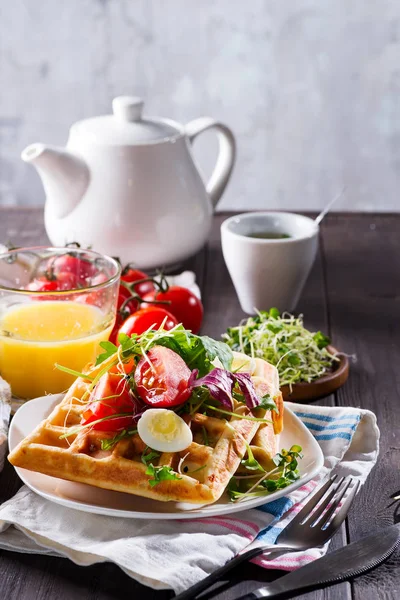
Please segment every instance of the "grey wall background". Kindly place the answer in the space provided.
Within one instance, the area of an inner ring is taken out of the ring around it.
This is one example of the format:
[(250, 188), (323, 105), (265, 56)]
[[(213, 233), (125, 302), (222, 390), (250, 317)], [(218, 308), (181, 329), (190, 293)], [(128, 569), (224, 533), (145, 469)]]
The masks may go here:
[[(0, 203), (5, 204), (41, 204), (45, 197), (35, 169), (19, 161), (20, 152), (29, 142), (66, 143), (69, 125), (80, 118), (110, 112), (112, 97), (122, 94), (143, 95), (148, 115), (168, 116), (182, 122), (208, 114), (229, 124), (238, 139), (238, 162), (230, 185), (218, 207), (222, 209), (264, 208), (319, 209), (344, 185), (348, 185), (346, 199), (337, 206), (337, 210), (400, 210), (400, 0), (105, 0), (0, 0)], [(216, 154), (216, 142), (210, 133), (196, 145), (196, 157), (207, 175)]]

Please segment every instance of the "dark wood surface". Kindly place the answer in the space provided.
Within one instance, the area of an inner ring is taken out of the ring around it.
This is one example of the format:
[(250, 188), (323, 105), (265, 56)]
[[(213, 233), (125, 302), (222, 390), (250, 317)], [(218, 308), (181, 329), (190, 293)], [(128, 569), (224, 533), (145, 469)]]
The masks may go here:
[[(373, 410), (377, 414), (381, 435), (381, 447), (379, 461), (355, 502), (345, 525), (332, 541), (331, 550), (400, 519), (400, 502), (391, 503), (390, 496), (400, 489), (400, 215), (348, 215), (328, 215), (322, 225), (318, 257), (296, 310), (305, 314), (306, 326), (329, 333), (335, 346), (358, 357), (352, 364), (349, 380), (338, 393), (316, 403), (328, 405), (359, 406)], [(173, 592), (157, 592), (138, 584), (110, 563), (89, 567), (78, 567), (67, 559), (0, 552), (0, 600), (104, 600), (134, 598), (146, 600), (166, 600), (173, 597)], [(213, 231), (208, 246), (186, 265), (195, 270), (202, 290), (205, 309), (205, 318), (202, 332), (217, 338), (230, 325), (237, 323), (243, 316), (221, 254), (219, 227), (226, 214), (215, 216)], [(400, 598), (400, 553), (396, 552), (386, 563), (369, 574), (354, 581), (304, 595), (301, 599), (324, 600), (368, 600)], [(41, 209), (4, 209), (0, 209), (0, 242), (10, 241), (17, 245), (37, 245), (47, 242)], [(205, 595), (204, 599), (231, 600), (281, 575), (252, 565), (243, 565), (219, 590)], [(0, 503), (10, 498), (21, 484), (9, 464), (0, 475)]]

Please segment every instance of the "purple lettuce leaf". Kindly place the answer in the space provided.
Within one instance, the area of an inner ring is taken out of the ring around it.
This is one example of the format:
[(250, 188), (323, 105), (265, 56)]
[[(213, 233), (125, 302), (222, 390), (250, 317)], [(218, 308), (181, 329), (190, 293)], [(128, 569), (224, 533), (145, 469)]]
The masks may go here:
[(235, 373), (234, 376), (245, 399), (245, 403), (249, 409), (253, 409), (257, 407), (260, 403), (260, 399), (257, 394), (250, 376), (248, 373)]
[(205, 386), (209, 389), (211, 396), (232, 412), (234, 407), (233, 404), (232, 391), (235, 381), (232, 380), (233, 374), (221, 368), (214, 368), (211, 372), (200, 378), (196, 379), (197, 372), (193, 370), (189, 383), (190, 386), (195, 387)]
[(189, 386), (193, 388), (205, 385), (209, 389), (211, 396), (232, 412), (234, 408), (232, 393), (233, 389), (237, 383), (244, 397), (246, 405), (250, 409), (256, 408), (260, 403), (260, 399), (257, 395), (253, 383), (249, 374), (245, 373), (233, 373), (221, 368), (214, 368), (210, 373), (196, 380), (198, 370), (193, 370), (189, 382)]

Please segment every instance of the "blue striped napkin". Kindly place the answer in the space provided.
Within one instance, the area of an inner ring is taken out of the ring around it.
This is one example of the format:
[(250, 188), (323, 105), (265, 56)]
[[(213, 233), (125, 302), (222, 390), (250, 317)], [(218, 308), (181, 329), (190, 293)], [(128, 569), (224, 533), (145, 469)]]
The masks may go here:
[[(324, 455), (324, 467), (316, 478), (291, 494), (276, 501), (264, 505), (259, 509), (272, 515), (275, 519), (274, 524), (262, 531), (257, 538), (258, 542), (273, 544), (280, 533), (309, 500), (308, 496), (333, 469), (340, 477), (351, 476), (359, 480), (363, 484), (377, 459), (379, 448), (379, 431), (374, 413), (366, 410), (346, 407), (329, 407), (295, 404), (285, 403), (302, 421), (320, 445)], [(320, 557), (327, 552), (328, 543), (324, 547), (283, 555), (273, 560), (269, 560), (263, 556), (255, 558), (253, 562), (265, 568), (291, 570), (298, 568)]]

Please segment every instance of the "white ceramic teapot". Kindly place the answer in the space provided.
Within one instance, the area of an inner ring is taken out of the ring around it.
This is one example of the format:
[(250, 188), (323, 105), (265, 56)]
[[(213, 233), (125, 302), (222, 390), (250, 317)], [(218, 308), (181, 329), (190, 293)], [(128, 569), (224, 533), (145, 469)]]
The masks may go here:
[[(35, 165), (42, 179), (46, 195), (45, 222), (47, 233), (53, 245), (62, 246), (70, 242), (78, 242), (84, 247), (90, 246), (97, 251), (120, 258), (122, 263), (133, 262), (138, 266), (147, 269), (178, 263), (198, 251), (206, 241), (210, 230), (213, 208), (221, 196), (229, 179), (235, 159), (235, 141), (232, 132), (225, 126), (208, 117), (199, 118), (183, 126), (168, 119), (142, 118), (143, 101), (139, 98), (123, 96), (113, 100), (113, 115), (95, 117), (75, 123), (71, 128), (66, 149), (36, 144), (29, 145), (22, 153), (22, 159)], [(206, 188), (192, 159), (191, 143), (202, 131), (215, 128), (219, 139), (219, 152), (216, 165)]]

